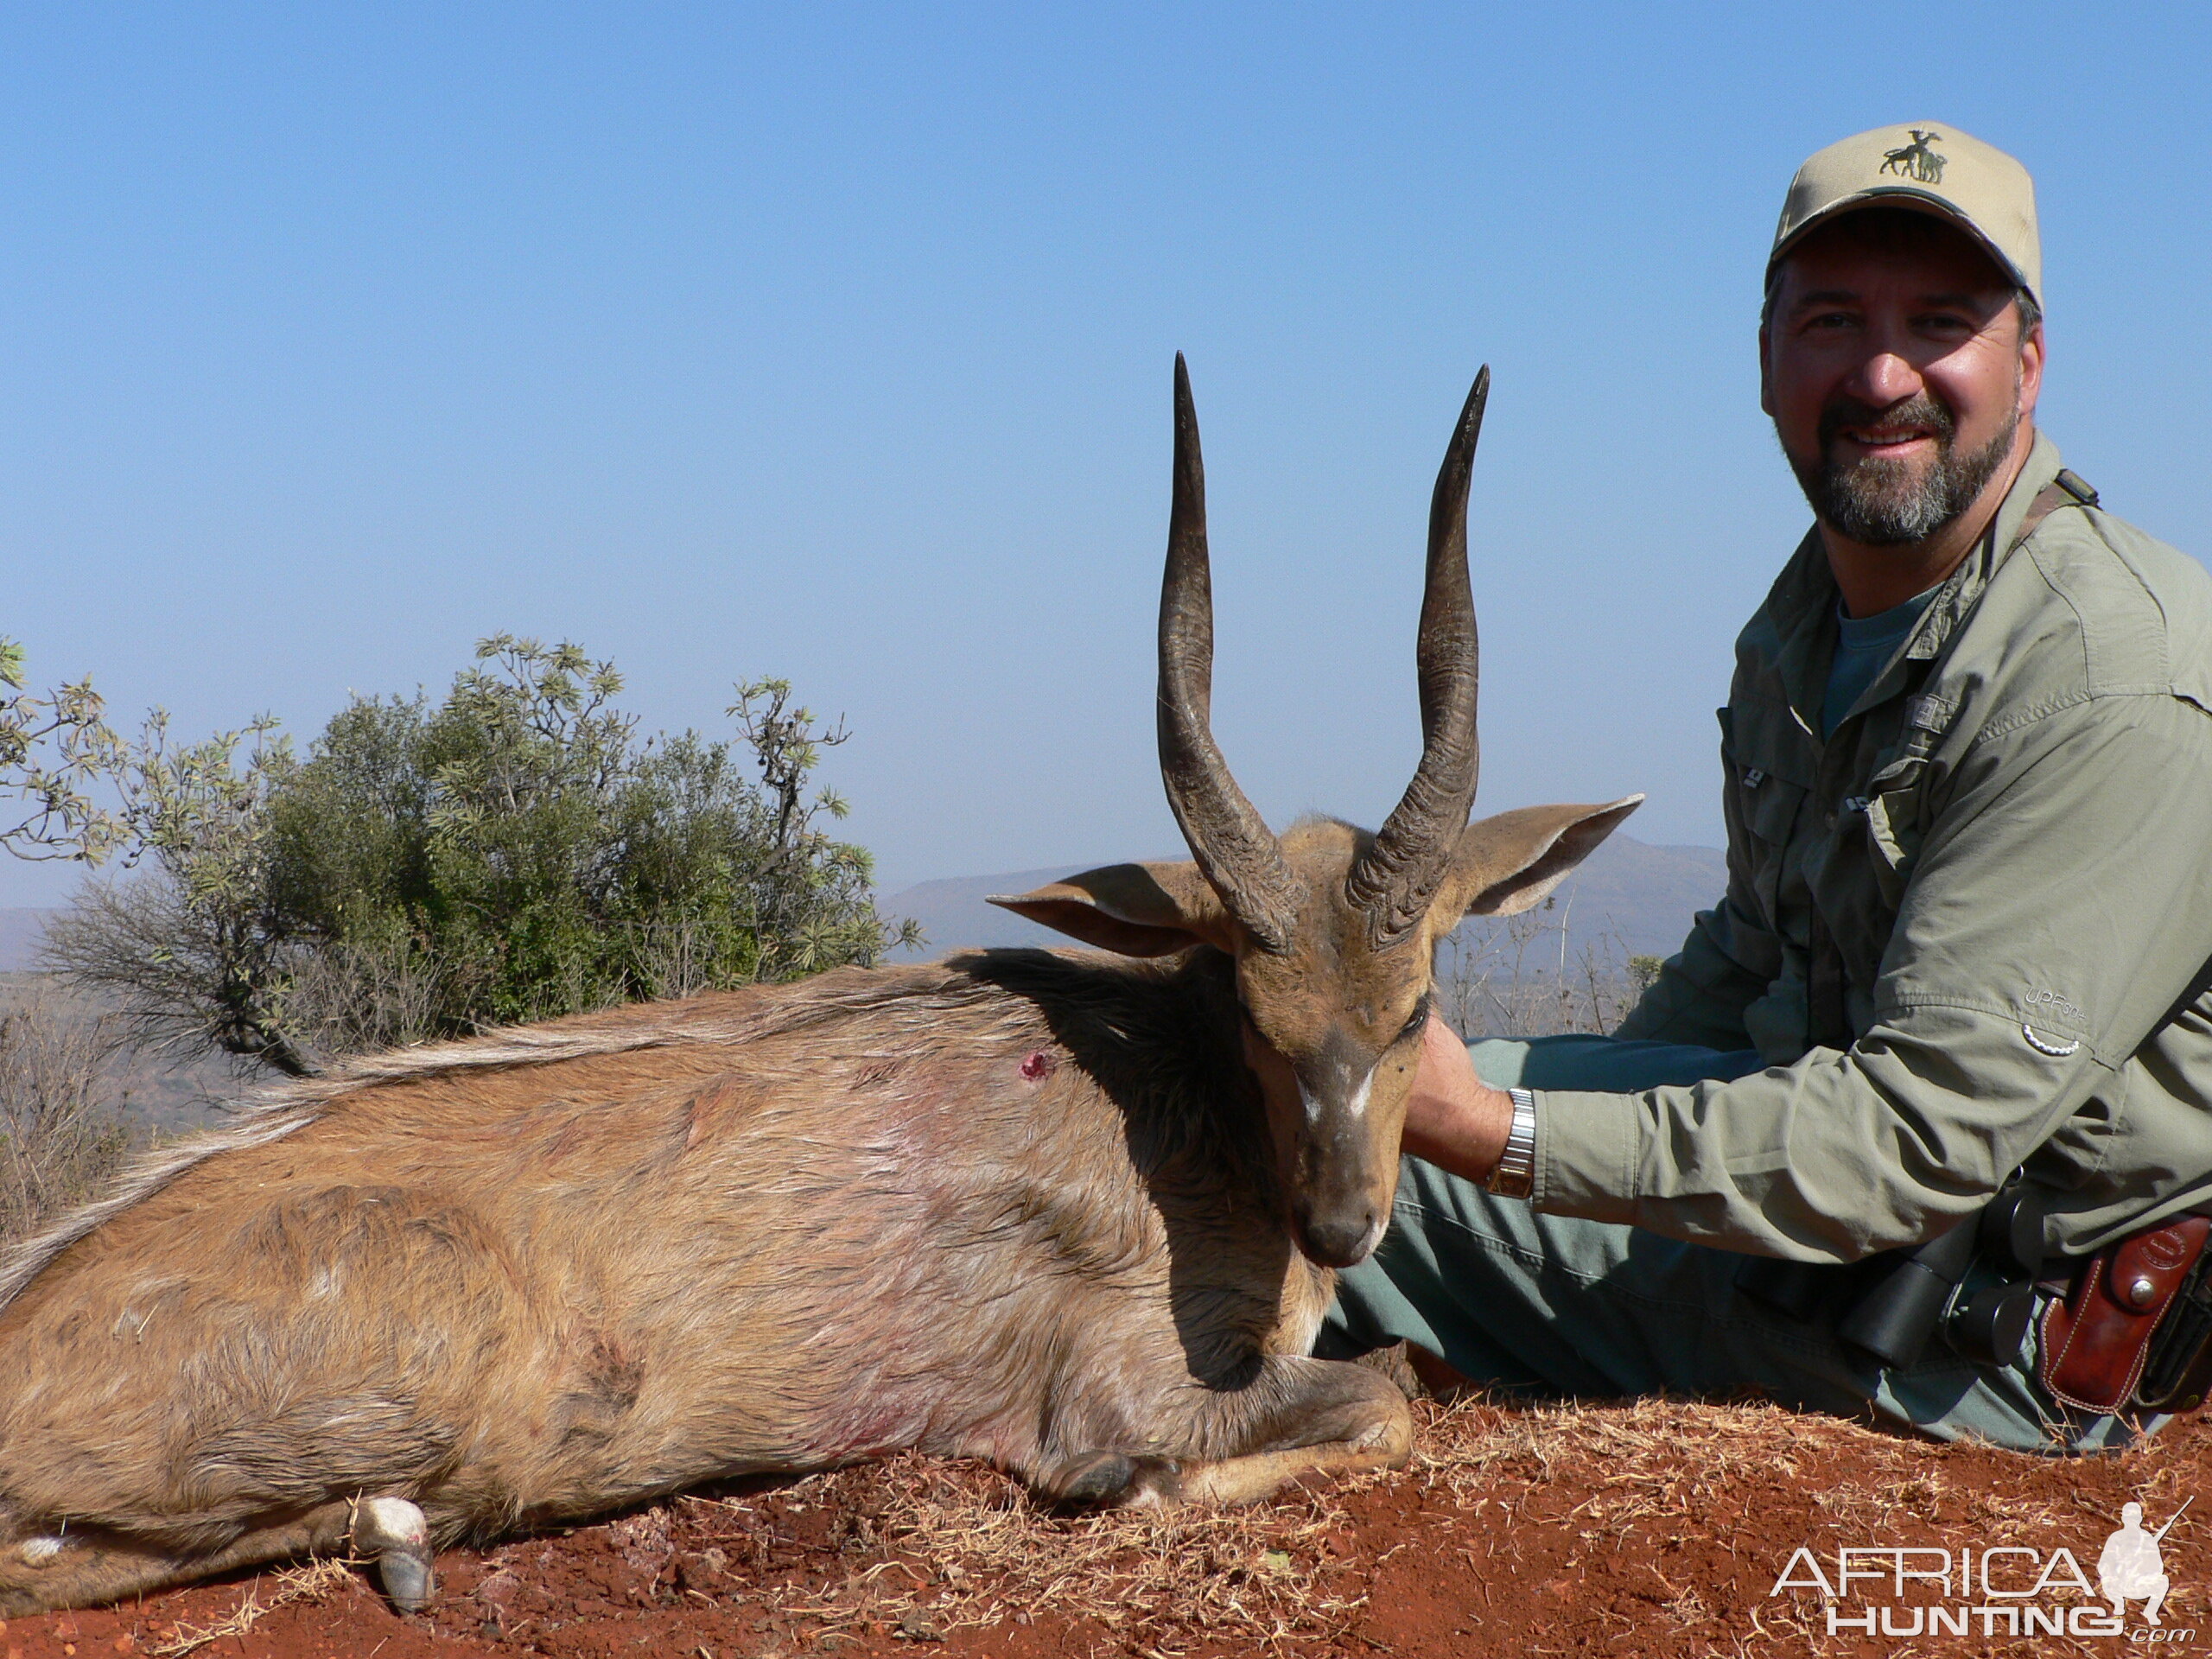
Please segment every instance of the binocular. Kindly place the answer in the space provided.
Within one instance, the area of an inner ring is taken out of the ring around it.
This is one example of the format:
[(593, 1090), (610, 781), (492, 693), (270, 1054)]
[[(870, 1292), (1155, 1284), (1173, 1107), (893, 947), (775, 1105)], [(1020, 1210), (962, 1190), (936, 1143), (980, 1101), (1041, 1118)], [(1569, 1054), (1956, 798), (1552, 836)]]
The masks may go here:
[[(2045, 1205), (2036, 1189), (2015, 1180), (1979, 1214), (1914, 1249), (1890, 1251), (1842, 1268), (1752, 1257), (1738, 1270), (1735, 1282), (1742, 1294), (1796, 1319), (1810, 1320), (1839, 1302), (1845, 1304), (1835, 1327), (1840, 1338), (1887, 1367), (1908, 1367), (1918, 1362), (1938, 1332), (1955, 1353), (1974, 1363), (2004, 1366), (2017, 1357), (2033, 1314), (2035, 1284), (2044, 1268)], [(1963, 1294), (1961, 1288), (1978, 1260), (1998, 1270), (2004, 1281)]]

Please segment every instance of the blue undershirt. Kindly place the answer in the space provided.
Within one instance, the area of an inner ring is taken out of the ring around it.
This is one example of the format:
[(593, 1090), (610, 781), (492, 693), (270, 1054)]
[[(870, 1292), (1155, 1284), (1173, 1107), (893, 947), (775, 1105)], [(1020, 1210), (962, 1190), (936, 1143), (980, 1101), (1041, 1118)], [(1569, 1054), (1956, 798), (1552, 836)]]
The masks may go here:
[(1854, 619), (1842, 613), (1839, 607), (1839, 632), (1821, 710), (1822, 738), (1830, 736), (1912, 632), (1937, 591), (1932, 588), (1899, 605), (1865, 618)]

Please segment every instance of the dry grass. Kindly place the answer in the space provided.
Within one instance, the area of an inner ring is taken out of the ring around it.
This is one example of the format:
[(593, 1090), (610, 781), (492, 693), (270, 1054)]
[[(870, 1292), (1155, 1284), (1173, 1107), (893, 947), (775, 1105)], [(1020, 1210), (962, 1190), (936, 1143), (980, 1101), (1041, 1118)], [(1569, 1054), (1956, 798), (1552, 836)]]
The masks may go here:
[[(1364, 1605), (1357, 1574), (1326, 1553), (1324, 1540), (1350, 1525), (1343, 1500), (1363, 1483), (1293, 1493), (1274, 1505), (1235, 1510), (1130, 1510), (1070, 1517), (1040, 1510), (1012, 1480), (976, 1469), (957, 1469), (917, 1458), (897, 1473), (897, 1491), (877, 1523), (890, 1555), (828, 1597), (794, 1592), (777, 1597), (778, 1610), (832, 1630), (874, 1622), (925, 1637), (968, 1626), (1026, 1621), (1032, 1609), (1095, 1623), (1112, 1631), (1145, 1631), (1149, 1645), (1167, 1651), (1178, 1633), (1204, 1631), (1216, 1641), (1232, 1636), (1255, 1646), (1344, 1630)], [(819, 1501), (838, 1502), (831, 1489)]]
[(302, 1601), (319, 1603), (339, 1587), (353, 1584), (355, 1562), (327, 1557), (277, 1572), (275, 1587), (265, 1601), (261, 1597), (261, 1586), (257, 1579), (237, 1609), (214, 1624), (202, 1627), (180, 1623), (168, 1640), (149, 1649), (154, 1659), (177, 1659), (218, 1641), (245, 1636), (264, 1617), (282, 1607)]
[[(1549, 1509), (1539, 1524), (1575, 1529), (1580, 1539), (1618, 1548), (1634, 1537), (1646, 1548), (1689, 1539), (1753, 1558), (1764, 1586), (1801, 1541), (1832, 1560), (1836, 1545), (1896, 1541), (1954, 1548), (2028, 1545), (2046, 1552), (2070, 1537), (2099, 1536), (2113, 1523), (2108, 1493), (2085, 1490), (2069, 1473), (2121, 1474), (2129, 1496), (2171, 1511), (2200, 1471), (2175, 1433), (2146, 1442), (2115, 1460), (2043, 1460), (1972, 1446), (1942, 1446), (1764, 1403), (1720, 1404), (1649, 1399), (1600, 1407), (1571, 1402), (1503, 1408), (1480, 1399), (1439, 1410), (1426, 1427), (1419, 1475), (1452, 1494), (1462, 1513), (1494, 1510), (1517, 1521), (1516, 1491), (1523, 1503), (1547, 1489), (1580, 1497), (1567, 1510)], [(1810, 1594), (1769, 1599), (1763, 1586), (1740, 1598), (1737, 1616), (1760, 1642), (1744, 1652), (1856, 1652), (1858, 1637), (1827, 1634), (1822, 1603)], [(1680, 1628), (1703, 1626), (1717, 1610), (1689, 1583), (1675, 1585), (1656, 1565), (1646, 1568), (1670, 1596), (1659, 1608)], [(2076, 1638), (2040, 1637), (1974, 1644), (1983, 1653), (2097, 1654), (2109, 1649)], [(1770, 1500), (1778, 1491), (1800, 1493), (1812, 1511), (1799, 1531), (1777, 1535), (1772, 1511), (1746, 1499)], [(1889, 1659), (1913, 1659), (1952, 1649), (1908, 1641), (1886, 1647)], [(1448, 1515), (1433, 1522), (1446, 1532), (1458, 1523)]]
[[(1049, 1620), (1080, 1649), (1174, 1659), (1182, 1653), (1365, 1651), (1409, 1577), (1493, 1613), (1499, 1629), (1554, 1630), (1568, 1646), (1609, 1651), (1605, 1637), (1635, 1638), (1641, 1654), (1829, 1654), (1857, 1651), (1855, 1634), (1830, 1637), (1817, 1595), (1768, 1592), (1794, 1548), (1891, 1542), (1960, 1548), (2022, 1542), (2042, 1550), (2102, 1537), (2125, 1497), (2171, 1514), (2202, 1470), (2203, 1437), (2178, 1428), (2116, 1459), (2044, 1461), (1974, 1446), (1940, 1446), (1757, 1402), (1508, 1403), (1478, 1397), (1459, 1404), (1418, 1403), (1415, 1460), (1408, 1471), (1297, 1487), (1253, 1508), (1062, 1514), (1039, 1508), (1015, 1482), (986, 1468), (909, 1455), (741, 1497), (681, 1498), (592, 1530), (633, 1569), (635, 1585), (743, 1617), (766, 1652), (826, 1651), (888, 1637), (924, 1644), (967, 1629)], [(273, 1598), (255, 1594), (219, 1625), (178, 1630), (163, 1659), (245, 1630), (279, 1605), (328, 1593), (349, 1569), (327, 1561), (281, 1576)], [(575, 1595), (576, 1568), (553, 1564), (568, 1546), (539, 1540), (495, 1553), (479, 1599), (544, 1572)], [(1975, 1643), (1979, 1653), (2091, 1654), (2110, 1646), (2042, 1637)], [(1948, 1650), (1906, 1640), (1885, 1646), (1892, 1659)], [(1576, 1586), (1561, 1599), (1545, 1598), (1559, 1580)]]
[[(855, 1515), (888, 1556), (838, 1586), (772, 1589), (760, 1599), (768, 1611), (810, 1625), (817, 1637), (878, 1626), (925, 1639), (965, 1627), (1027, 1622), (1033, 1611), (1095, 1624), (1163, 1656), (1198, 1643), (1273, 1649), (1347, 1635), (1364, 1607), (1376, 1557), (1352, 1550), (1357, 1498), (1378, 1485), (1412, 1478), (1450, 1503), (1423, 1506), (1421, 1547), (1433, 1553), (1494, 1541), (1522, 1499), (1542, 1488), (1591, 1489), (1569, 1518), (1594, 1532), (1620, 1533), (1640, 1522), (1709, 1526), (1747, 1474), (1795, 1476), (1808, 1441), (1840, 1441), (1881, 1456), (1882, 1481), (1859, 1496), (1878, 1509), (1897, 1475), (1931, 1450), (1838, 1423), (1814, 1421), (1768, 1407), (1641, 1402), (1610, 1408), (1569, 1404), (1503, 1407), (1478, 1399), (1458, 1405), (1421, 1404), (1417, 1455), (1411, 1471), (1293, 1489), (1271, 1503), (1245, 1509), (1138, 1510), (1064, 1516), (1039, 1509), (1014, 1481), (987, 1470), (909, 1456), (885, 1465), (825, 1475), (774, 1497), (684, 1501), (711, 1535), (710, 1508), (753, 1522), (765, 1508), (815, 1507)], [(1682, 1622), (1707, 1611), (1687, 1587), (1673, 1603)]]
[[(843, 1512), (882, 1547), (882, 1559), (837, 1585), (772, 1588), (748, 1598), (813, 1641), (873, 1628), (924, 1639), (971, 1626), (1026, 1623), (1033, 1612), (1095, 1624), (1134, 1650), (1170, 1656), (1190, 1646), (1276, 1650), (1346, 1637), (1359, 1622), (1381, 1558), (1354, 1541), (1361, 1497), (1381, 1484), (1411, 1480), (1423, 1490), (1412, 1543), (1433, 1561), (1458, 1554), (1500, 1584), (1519, 1573), (1516, 1539), (1565, 1537), (1591, 1561), (1637, 1560), (1649, 1577), (1650, 1637), (1677, 1635), (1696, 1649), (1723, 1629), (1746, 1632), (1727, 1652), (1849, 1652), (1853, 1637), (1828, 1637), (1816, 1599), (1765, 1596), (1790, 1548), (1898, 1539), (1942, 1545), (2039, 1544), (2111, 1525), (2110, 1516), (2063, 1478), (2070, 1465), (1922, 1442), (1760, 1403), (1500, 1404), (1479, 1397), (1457, 1405), (1421, 1404), (1415, 1463), (1408, 1471), (1291, 1490), (1272, 1503), (1243, 1510), (1051, 1514), (992, 1471), (917, 1458), (818, 1478), (773, 1497), (683, 1501), (709, 1536), (716, 1517), (758, 1522), (765, 1505)], [(2126, 1456), (2132, 1493), (2176, 1505), (2194, 1467), (2158, 1440)], [(1682, 1544), (1741, 1557), (1757, 1587), (1716, 1582), (1710, 1567), (1669, 1575), (1666, 1552)], [(2064, 1638), (2037, 1637), (2017, 1649), (2047, 1654), (2099, 1650)], [(1781, 1521), (1777, 1501), (1810, 1512)], [(1906, 1643), (1890, 1649), (1895, 1659), (1925, 1650)]]

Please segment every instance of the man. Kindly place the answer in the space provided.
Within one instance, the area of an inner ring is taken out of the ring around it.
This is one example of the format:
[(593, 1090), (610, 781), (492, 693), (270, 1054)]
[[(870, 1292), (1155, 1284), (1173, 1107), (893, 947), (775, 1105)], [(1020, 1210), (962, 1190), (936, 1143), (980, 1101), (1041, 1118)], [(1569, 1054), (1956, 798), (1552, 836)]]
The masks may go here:
[[(2048, 1207), (2047, 1248), (2077, 1259), (2212, 1202), (2212, 584), (2201, 567), (2102, 510), (2033, 424), (2045, 353), (2033, 186), (2018, 162), (1944, 123), (1863, 133), (1812, 156), (1791, 185), (1771, 255), (1758, 337), (1764, 403), (1816, 521), (1743, 634), (1722, 734), (1730, 883), (1615, 1036), (1460, 1044), (1433, 1021), (1405, 1135), (1406, 1162), (1392, 1230), (1375, 1258), (1346, 1274), (1321, 1351), (1347, 1353), (1404, 1338), (1475, 1382), (1594, 1395), (1757, 1389), (1792, 1403), (2043, 1451), (2116, 1446), (2162, 1417), (2087, 1403), (2041, 1378), (2041, 1338), (1977, 1363), (1937, 1337), (1913, 1363), (1885, 1364), (1837, 1328), (1891, 1262), (1841, 1268), (1949, 1235), (2019, 1172)], [(1810, 1296), (1759, 1294), (1751, 1258), (1814, 1264)], [(1965, 1292), (2005, 1275), (1977, 1259)], [(2143, 1280), (2164, 1298), (2179, 1273)]]

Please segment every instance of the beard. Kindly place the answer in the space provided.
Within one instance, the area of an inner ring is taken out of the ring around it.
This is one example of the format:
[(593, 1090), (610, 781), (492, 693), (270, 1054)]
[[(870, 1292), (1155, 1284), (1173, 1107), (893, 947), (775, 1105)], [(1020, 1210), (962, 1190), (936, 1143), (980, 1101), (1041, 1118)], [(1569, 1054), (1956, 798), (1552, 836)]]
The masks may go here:
[[(1975, 500), (2009, 454), (2018, 428), (2017, 402), (2000, 429), (1985, 446), (1961, 454), (1955, 448), (1956, 422), (1950, 410), (1924, 393), (1906, 403), (1881, 410), (1848, 397), (1838, 398), (1823, 410), (1819, 424), (1817, 454), (1808, 459), (1783, 450), (1815, 515), (1840, 534), (1865, 546), (1896, 546), (1921, 542), (1947, 525)], [(1847, 462), (1834, 455), (1834, 441), (1845, 426), (1872, 426), (1885, 421), (1924, 426), (1934, 435), (1937, 451), (1934, 463), (1920, 472), (1909, 461), (1874, 455)]]

